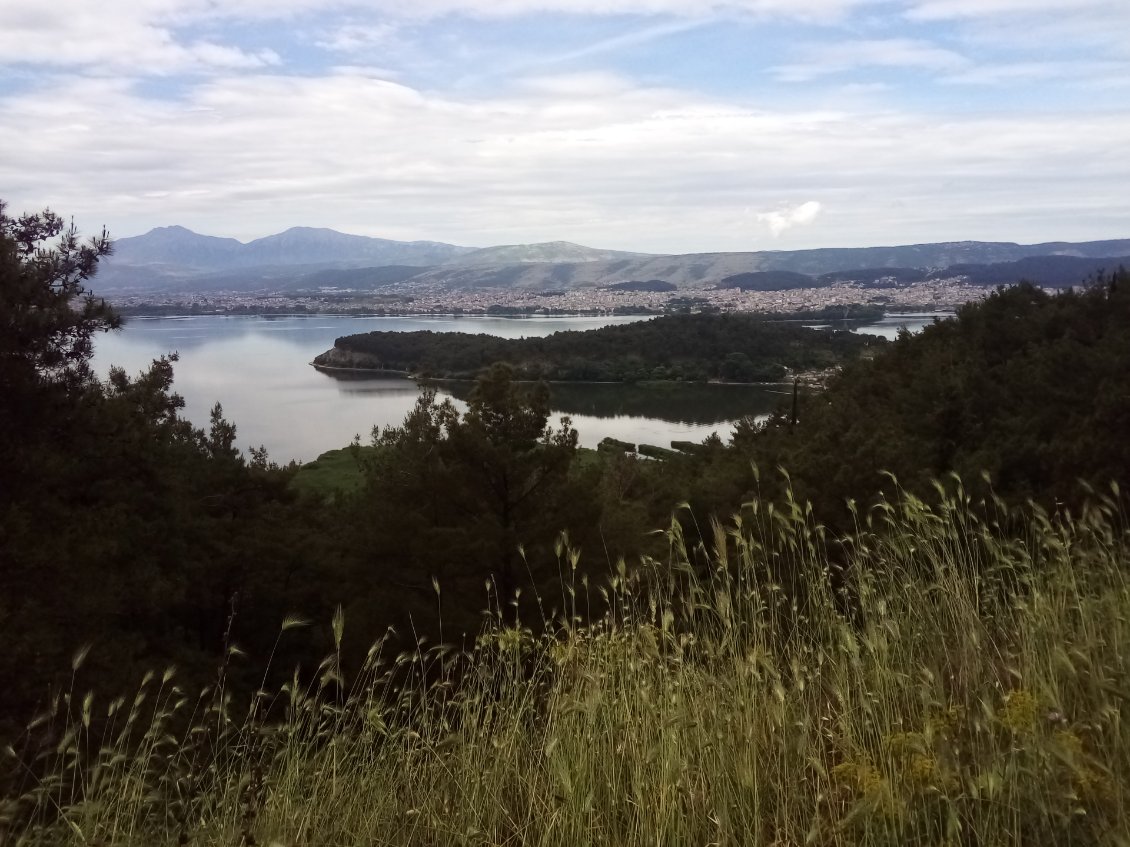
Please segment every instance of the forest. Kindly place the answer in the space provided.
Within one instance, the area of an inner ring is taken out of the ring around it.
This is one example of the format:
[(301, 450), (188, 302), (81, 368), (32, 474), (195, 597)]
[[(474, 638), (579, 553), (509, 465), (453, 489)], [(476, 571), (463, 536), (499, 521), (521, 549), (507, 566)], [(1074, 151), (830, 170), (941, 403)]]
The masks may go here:
[(643, 322), (610, 326), (582, 332), (561, 332), (542, 338), (505, 339), (493, 336), (425, 331), (405, 332), (373, 332), (337, 338), (334, 349), (316, 358), (314, 365), (332, 367), (343, 362), (355, 367), (404, 372), (423, 378), (473, 379), (486, 367), (495, 363), (509, 364), (518, 380), (625, 382), (648, 380), (763, 382), (779, 381), (791, 372), (823, 369), (842, 363), (884, 343), (882, 339), (852, 334), (843, 329), (811, 329), (747, 313), (670, 315)]
[[(92, 343), (121, 321), (89, 288), (110, 243), (105, 233), (85, 241), (54, 212), (10, 216), (0, 204), (0, 628), (0, 750), (0, 843), (150, 844), (365, 843), (740, 843), (749, 832), (765, 843), (1097, 843), (1129, 822), (1130, 739), (1119, 711), (1130, 698), (1126, 501), (1117, 482), (1130, 479), (1130, 274), (1123, 269), (1056, 296), (1024, 283), (1002, 289), (918, 334), (881, 345), (840, 333), (801, 331), (740, 316), (688, 316), (587, 333), (545, 346), (376, 333), (346, 341), (407, 370), (477, 369), (465, 413), (427, 391), (404, 421), (339, 454), (356, 471), (349, 487), (311, 490), (295, 483), (304, 471), (234, 447), (236, 427), (217, 406), (203, 429), (184, 420), (171, 355), (137, 375), (91, 371)], [(740, 353), (752, 368), (843, 365), (827, 388), (770, 417), (661, 460), (578, 448), (575, 429), (549, 427), (548, 389), (534, 375), (664, 373), (714, 379)]]

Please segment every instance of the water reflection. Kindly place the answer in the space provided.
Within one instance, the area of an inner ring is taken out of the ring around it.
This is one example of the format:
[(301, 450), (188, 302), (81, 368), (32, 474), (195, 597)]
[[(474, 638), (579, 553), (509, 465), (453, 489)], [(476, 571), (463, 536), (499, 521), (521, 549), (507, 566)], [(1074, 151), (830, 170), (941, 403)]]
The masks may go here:
[(629, 323), (648, 318), (639, 316), (597, 317), (542, 317), (520, 318), (456, 316), (379, 316), (369, 317), (347, 316), (248, 316), (203, 315), (174, 317), (131, 317), (126, 319), (126, 331), (120, 335), (128, 343), (140, 346), (164, 345), (166, 349), (183, 351), (224, 340), (240, 340), (258, 336), (274, 337), (294, 346), (322, 346), (314, 354), (325, 351), (340, 336), (377, 331), (409, 331), (460, 332), (472, 334), (490, 334), (506, 338), (542, 336), (561, 331), (582, 331), (613, 324)]
[[(243, 448), (264, 444), (275, 461), (311, 460), (324, 451), (345, 445), (357, 434), (364, 440), (374, 427), (398, 426), (414, 404), (420, 389), (410, 380), (363, 374), (350, 379), (334, 378), (309, 366), (309, 362), (342, 335), (379, 330), (430, 330), (496, 334), (505, 337), (544, 335), (563, 330), (585, 330), (639, 318), (481, 318), (459, 317), (371, 318), (319, 316), (302, 317), (202, 316), (128, 320), (124, 331), (98, 336), (94, 366), (104, 375), (112, 363), (132, 374), (141, 371), (157, 356), (179, 351), (174, 389), (186, 399), (185, 415), (198, 426), (206, 426), (211, 405), (221, 402), (227, 418), (237, 424), (238, 444)], [(732, 421), (745, 415), (764, 416), (785, 399), (774, 387), (660, 384), (622, 385), (557, 384), (551, 387), (554, 414), (569, 414), (584, 446), (594, 446), (604, 437), (666, 446), (672, 440), (700, 441), (714, 432), (728, 439)], [(897, 315), (878, 326), (859, 330), (895, 334), (900, 320), (912, 331), (934, 318), (928, 314), (916, 325)], [(469, 387), (467, 383), (442, 387), (462, 409)]]
[(388, 376), (374, 376), (353, 372), (334, 372), (318, 371), (322, 375), (331, 379), (336, 383), (339, 393), (345, 395), (367, 395), (372, 394), (390, 396), (410, 395), (414, 397), (419, 394), (419, 387), (415, 381), (407, 378)]
[[(651, 419), (694, 426), (714, 425), (731, 422), (748, 415), (757, 416), (767, 415), (775, 409), (788, 392), (783, 386), (764, 386), (655, 382), (633, 384), (581, 383), (554, 383), (550, 385), (550, 403), (555, 412), (575, 417), (582, 416), (604, 419), (630, 417)], [(435, 381), (437, 387), (464, 401), (468, 399), (473, 383), (461, 381)]]
[(896, 339), (899, 333), (904, 329), (913, 334), (921, 331), (936, 320), (944, 320), (954, 317), (954, 312), (925, 312), (921, 313), (908, 313), (888, 314), (878, 321), (864, 326), (853, 328), (852, 332), (880, 336), (892, 341)]
[[(366, 441), (372, 429), (399, 425), (414, 405), (420, 389), (410, 380), (363, 375), (361, 379), (345, 381), (331, 378), (308, 365), (316, 355), (331, 347), (338, 336), (377, 330), (418, 330), (485, 332), (511, 337), (548, 334), (560, 330), (587, 330), (611, 323), (630, 322), (627, 318), (551, 318), (518, 320), (502, 318), (411, 318), (197, 316), (181, 318), (132, 318), (121, 332), (100, 335), (96, 340), (94, 367), (104, 375), (114, 364), (135, 375), (159, 356), (178, 351), (174, 388), (186, 400), (185, 416), (197, 426), (206, 426), (212, 404), (221, 402), (226, 417), (237, 425), (237, 444), (242, 448), (265, 445), (274, 461), (311, 460), (324, 451), (341, 447), (357, 436)], [(595, 445), (605, 434), (619, 436), (632, 425), (576, 419), (583, 445)]]

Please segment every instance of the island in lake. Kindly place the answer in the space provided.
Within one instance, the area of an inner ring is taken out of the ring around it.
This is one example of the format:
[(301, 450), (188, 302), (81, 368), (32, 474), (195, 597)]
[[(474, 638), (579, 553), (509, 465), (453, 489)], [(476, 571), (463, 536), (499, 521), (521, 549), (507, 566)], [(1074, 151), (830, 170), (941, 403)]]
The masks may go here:
[(500, 361), (512, 365), (518, 379), (576, 382), (633, 382), (645, 380), (759, 382), (776, 382), (792, 374), (828, 369), (854, 359), (886, 343), (883, 339), (838, 329), (812, 329), (745, 313), (671, 315), (651, 320), (578, 332), (560, 332), (549, 336), (511, 339), (461, 333), (413, 332), (373, 332), (337, 338), (333, 348), (317, 356), (312, 364), (320, 369), (395, 372), (422, 378), (445, 379), (473, 379), (485, 368)]

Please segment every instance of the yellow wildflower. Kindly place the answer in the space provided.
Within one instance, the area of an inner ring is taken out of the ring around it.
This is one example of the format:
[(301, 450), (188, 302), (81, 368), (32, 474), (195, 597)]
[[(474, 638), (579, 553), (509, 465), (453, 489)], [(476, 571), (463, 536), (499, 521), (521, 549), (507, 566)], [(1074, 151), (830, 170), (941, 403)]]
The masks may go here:
[(1005, 728), (1014, 733), (1021, 733), (1032, 729), (1036, 722), (1037, 705), (1034, 696), (1028, 691), (1020, 689), (1012, 692), (1007, 698), (999, 716), (1001, 722)]
[(923, 751), (925, 747), (925, 739), (921, 733), (913, 732), (902, 732), (891, 735), (887, 740), (887, 746), (893, 757), (906, 757), (913, 753)]
[(936, 783), (938, 774), (937, 760), (932, 756), (921, 753), (913, 753), (906, 767), (906, 776), (909, 782), (916, 786), (928, 786)]
[(957, 736), (962, 728), (967, 724), (967, 711), (961, 705), (950, 705), (946, 710), (931, 717), (927, 723), (929, 730), (940, 736), (951, 739)]

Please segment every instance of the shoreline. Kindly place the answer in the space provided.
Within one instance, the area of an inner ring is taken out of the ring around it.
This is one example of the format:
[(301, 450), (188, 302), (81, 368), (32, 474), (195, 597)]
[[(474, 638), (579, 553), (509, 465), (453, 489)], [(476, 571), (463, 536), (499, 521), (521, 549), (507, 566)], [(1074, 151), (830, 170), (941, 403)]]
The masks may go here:
[[(513, 382), (520, 384), (535, 384), (541, 382), (551, 385), (589, 385), (676, 386), (682, 385), (693, 386), (703, 386), (707, 385), (720, 386), (769, 388), (770, 387), (792, 387), (793, 380), (762, 382), (737, 382), (714, 380), (695, 381), (675, 380), (641, 380), (632, 382), (604, 380), (540, 380), (518, 379)], [(441, 383), (450, 382), (472, 384), (477, 380), (470, 378), (422, 377), (406, 371), (383, 369), (323, 365), (312, 362), (307, 364), (319, 371), (363, 374), (386, 375), (411, 380), (418, 383)], [(802, 386), (809, 386), (805, 381), (806, 373), (796, 375)]]
[(522, 321), (579, 318), (638, 318), (645, 319), (663, 316), (665, 312), (632, 313), (622, 314), (600, 311), (584, 311), (544, 314), (499, 314), (425, 311), (417, 312), (367, 312), (363, 313), (347, 312), (229, 312), (225, 311), (173, 313), (131, 313), (127, 311), (119, 314), (124, 318), (156, 319), (213, 318), (233, 317), (238, 318), (400, 318), (498, 319)]

